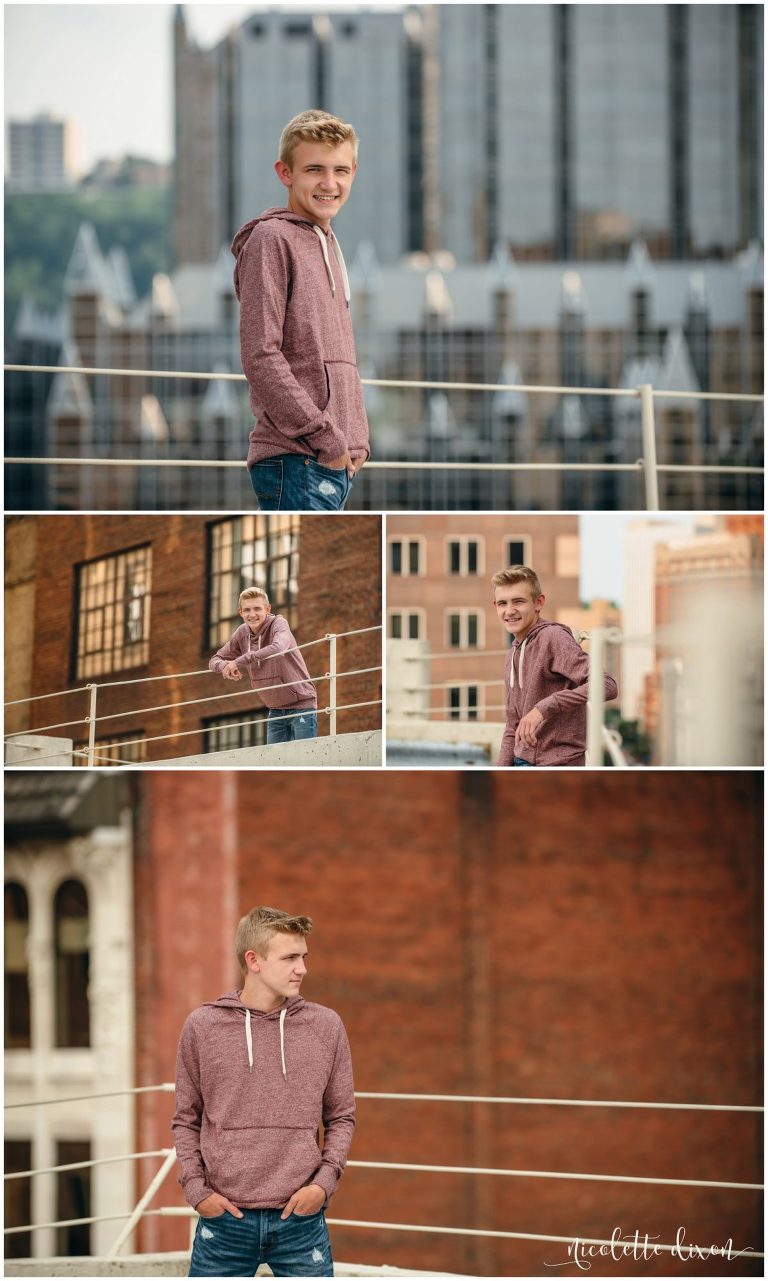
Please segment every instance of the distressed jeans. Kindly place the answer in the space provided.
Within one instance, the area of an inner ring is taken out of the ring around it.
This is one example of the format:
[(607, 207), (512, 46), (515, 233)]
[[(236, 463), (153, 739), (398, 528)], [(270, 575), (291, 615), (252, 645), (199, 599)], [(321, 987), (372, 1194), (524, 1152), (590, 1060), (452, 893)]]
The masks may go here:
[(296, 454), (286, 454), (263, 460), (254, 464), (250, 471), (252, 485), (262, 511), (286, 511), (343, 510), (353, 483), (346, 468), (332, 469), (318, 463), (315, 459)]
[(270, 709), (267, 718), (267, 744), (270, 745), (313, 738), (317, 737), (317, 714), (312, 708), (297, 712), (293, 712), (288, 709)]
[(237, 1219), (227, 1211), (213, 1218), (198, 1218), (188, 1276), (200, 1277), (253, 1277), (261, 1263), (267, 1263), (276, 1277), (330, 1277), (334, 1275), (331, 1247), (323, 1210), (308, 1216), (291, 1215), (282, 1221), (280, 1209), (243, 1209), (243, 1219)]

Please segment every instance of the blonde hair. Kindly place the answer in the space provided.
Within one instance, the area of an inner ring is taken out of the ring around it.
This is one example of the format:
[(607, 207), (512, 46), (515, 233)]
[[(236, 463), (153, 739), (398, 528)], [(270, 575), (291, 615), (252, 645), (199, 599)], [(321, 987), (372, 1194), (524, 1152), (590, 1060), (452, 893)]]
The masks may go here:
[(306, 937), (313, 929), (312, 919), (307, 916), (292, 915), (279, 909), (261, 906), (254, 908), (239, 921), (235, 941), (235, 952), (241, 971), (246, 973), (245, 952), (252, 950), (262, 957), (266, 956), (271, 939), (277, 934), (299, 934)]
[(268, 605), (270, 604), (266, 591), (258, 587), (250, 587), (241, 591), (238, 601), (238, 611), (242, 606), (242, 602), (248, 599), (263, 598)]
[(337, 147), (347, 142), (352, 143), (356, 163), (358, 151), (358, 138), (352, 125), (322, 110), (309, 109), (296, 116), (286, 125), (281, 134), (279, 146), (279, 159), (290, 167), (296, 146), (302, 142), (316, 142), (325, 144), (331, 147)]
[(534, 601), (543, 594), (540, 581), (535, 571), (525, 565), (515, 565), (505, 569), (501, 570), (494, 574), (491, 581), (494, 588), (504, 585), (510, 585), (520, 582), (526, 582), (530, 587)]

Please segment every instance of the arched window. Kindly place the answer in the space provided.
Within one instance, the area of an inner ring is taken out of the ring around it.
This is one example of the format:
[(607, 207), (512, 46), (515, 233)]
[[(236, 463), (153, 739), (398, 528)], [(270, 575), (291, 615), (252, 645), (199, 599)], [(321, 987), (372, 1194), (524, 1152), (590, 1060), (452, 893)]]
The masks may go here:
[(4, 1043), (6, 1048), (29, 1048), (31, 1043), (30, 998), (28, 975), (27, 940), (29, 925), (29, 909), (27, 893), (21, 884), (11, 882), (4, 886)]
[(88, 898), (84, 887), (79, 881), (67, 880), (58, 887), (54, 902), (55, 990), (56, 1012), (56, 1046), (75, 1048), (90, 1046), (90, 1026), (88, 996), (89, 958), (89, 941)]

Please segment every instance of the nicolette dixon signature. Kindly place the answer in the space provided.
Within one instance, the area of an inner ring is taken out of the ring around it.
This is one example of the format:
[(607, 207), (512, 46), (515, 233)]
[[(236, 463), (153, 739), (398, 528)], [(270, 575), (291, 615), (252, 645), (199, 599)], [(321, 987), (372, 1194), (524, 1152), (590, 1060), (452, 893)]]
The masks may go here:
[(567, 1247), (567, 1259), (559, 1263), (544, 1262), (544, 1266), (552, 1268), (565, 1267), (574, 1264), (582, 1271), (591, 1271), (593, 1258), (610, 1258), (617, 1261), (631, 1258), (635, 1261), (647, 1261), (666, 1253), (685, 1262), (705, 1260), (716, 1257), (729, 1260), (755, 1253), (751, 1246), (741, 1250), (734, 1249), (732, 1238), (722, 1245), (702, 1245), (685, 1242), (686, 1232), (684, 1227), (678, 1228), (675, 1242), (669, 1250), (655, 1244), (659, 1236), (652, 1237), (637, 1230), (632, 1234), (622, 1234), (621, 1228), (617, 1226), (612, 1232), (610, 1241), (598, 1245), (575, 1237)]

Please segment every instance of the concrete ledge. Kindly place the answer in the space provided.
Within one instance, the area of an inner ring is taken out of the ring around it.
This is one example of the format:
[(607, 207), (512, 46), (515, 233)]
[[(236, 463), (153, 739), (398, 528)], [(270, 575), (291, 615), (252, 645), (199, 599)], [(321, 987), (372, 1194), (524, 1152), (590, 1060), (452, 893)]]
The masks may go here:
[(72, 766), (73, 762), (72, 752), (73, 744), (71, 739), (52, 737), (30, 733), (7, 740), (5, 746), (5, 765), (47, 768), (55, 766)]
[(425, 743), (420, 741), (388, 740), (386, 747), (386, 766), (431, 766), (448, 768), (473, 767), (487, 768), (492, 765), (488, 751), (480, 745), (463, 742), (449, 743), (441, 742)]
[[(127, 1255), (116, 1258), (90, 1256), (5, 1260), (4, 1271), (5, 1276), (30, 1277), (60, 1276), (65, 1277), (138, 1277), (158, 1276), (185, 1277), (188, 1273), (190, 1254), (186, 1251), (160, 1254)], [(360, 1265), (336, 1262), (334, 1268), (335, 1276), (370, 1276), (397, 1277), (418, 1276), (433, 1277), (459, 1274), (449, 1274), (408, 1270), (385, 1266)], [(255, 1276), (272, 1276), (271, 1271), (263, 1264)]]
[(223, 766), (246, 766), (268, 768), (283, 768), (313, 766), (343, 766), (347, 767), (378, 766), (382, 765), (382, 734), (380, 730), (327, 736), (284, 744), (236, 749), (149, 762), (150, 766), (168, 766), (184, 768), (191, 766), (219, 768)]

